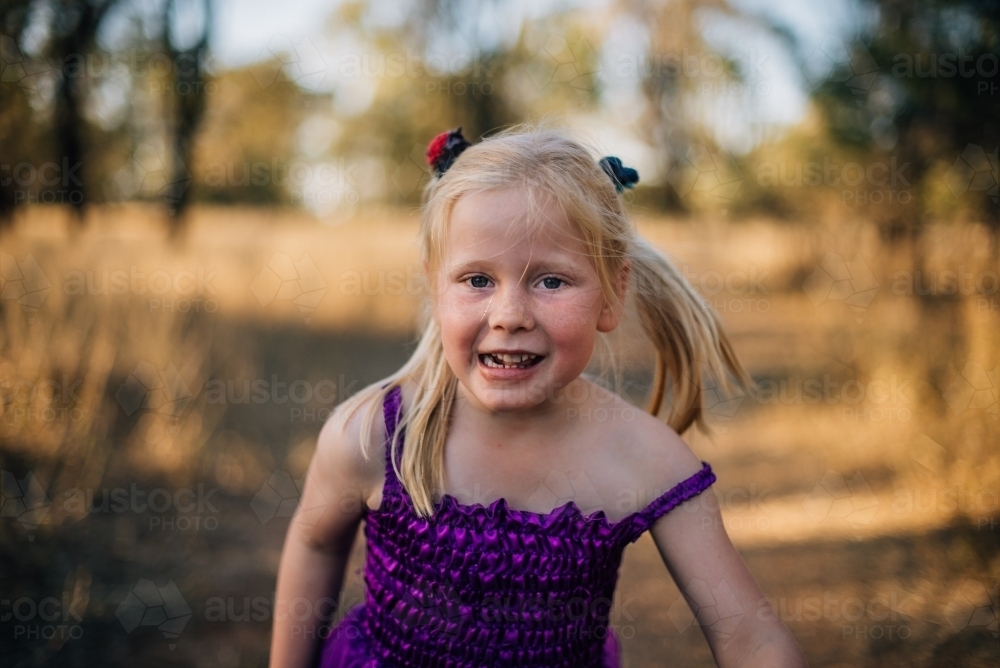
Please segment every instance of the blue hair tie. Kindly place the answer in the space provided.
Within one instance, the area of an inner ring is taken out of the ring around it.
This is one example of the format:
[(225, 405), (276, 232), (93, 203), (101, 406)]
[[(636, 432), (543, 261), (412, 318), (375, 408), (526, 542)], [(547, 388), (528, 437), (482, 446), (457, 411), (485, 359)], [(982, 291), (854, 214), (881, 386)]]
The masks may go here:
[(599, 161), (599, 164), (612, 180), (616, 190), (619, 194), (626, 188), (633, 188), (639, 181), (639, 175), (636, 169), (623, 166), (622, 162), (618, 157), (610, 156), (606, 156)]

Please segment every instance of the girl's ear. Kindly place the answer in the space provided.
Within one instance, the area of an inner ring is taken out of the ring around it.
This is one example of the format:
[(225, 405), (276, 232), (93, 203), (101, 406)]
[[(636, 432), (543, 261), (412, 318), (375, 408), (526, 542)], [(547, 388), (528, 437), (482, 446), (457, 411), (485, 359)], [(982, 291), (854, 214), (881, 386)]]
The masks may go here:
[(627, 291), (631, 273), (631, 261), (625, 261), (614, 278), (615, 302), (611, 303), (606, 298), (597, 324), (598, 331), (606, 333), (612, 331), (620, 324), (624, 310)]

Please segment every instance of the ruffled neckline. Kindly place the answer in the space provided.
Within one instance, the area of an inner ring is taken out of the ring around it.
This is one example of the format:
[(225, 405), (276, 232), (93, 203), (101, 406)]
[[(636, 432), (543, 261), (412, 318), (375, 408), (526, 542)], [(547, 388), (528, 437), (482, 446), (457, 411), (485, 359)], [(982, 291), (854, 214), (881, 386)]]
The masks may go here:
[(511, 508), (505, 497), (500, 497), (487, 505), (477, 502), (465, 504), (449, 493), (444, 493), (436, 506), (438, 514), (445, 513), (457, 513), (470, 517), (482, 516), (489, 518), (505, 517), (526, 523), (550, 524), (565, 518), (570, 518), (587, 523), (595, 523), (610, 530), (621, 524), (629, 522), (643, 511), (636, 511), (614, 522), (609, 521), (603, 508), (586, 515), (573, 499), (542, 514), (534, 511)]
[[(444, 493), (435, 505), (435, 514), (426, 520), (432, 523), (496, 529), (502, 528), (556, 534), (572, 526), (583, 533), (602, 537), (615, 536), (627, 531), (633, 541), (650, 526), (651, 520), (662, 514), (661, 509), (668, 510), (707, 488), (715, 478), (708, 463), (702, 462), (702, 469), (665, 492), (640, 510), (633, 512), (614, 522), (610, 521), (603, 508), (586, 515), (573, 499), (544, 513), (512, 508), (505, 497), (500, 497), (487, 505), (479, 502), (463, 503), (450, 493)], [(395, 480), (392, 493), (402, 499), (408, 511), (415, 516), (410, 498), (404, 487)], [(385, 493), (378, 512), (388, 512)]]

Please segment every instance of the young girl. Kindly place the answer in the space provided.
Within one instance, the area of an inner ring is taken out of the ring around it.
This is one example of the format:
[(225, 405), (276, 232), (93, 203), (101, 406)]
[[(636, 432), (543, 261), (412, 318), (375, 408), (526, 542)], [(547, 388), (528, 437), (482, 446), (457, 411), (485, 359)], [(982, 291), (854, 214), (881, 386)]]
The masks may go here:
[[(556, 131), (530, 128), (510, 130), (471, 146), (458, 131), (442, 134), (427, 151), (436, 177), (428, 187), (421, 228), (422, 250), (432, 307), (418, 347), (402, 369), (347, 401), (321, 431), (298, 511), (290, 526), (279, 569), (271, 667), (478, 667), (487, 666), (618, 668), (619, 646), (608, 619), (623, 549), (649, 529), (669, 572), (692, 607), (719, 666), (804, 666), (801, 650), (766, 602), (724, 529), (714, 494), (704, 493), (716, 478), (677, 435), (697, 423), (703, 429), (701, 382), (711, 376), (728, 388), (727, 371), (746, 383), (746, 376), (716, 318), (668, 259), (635, 234), (618, 193), (639, 179), (615, 157), (596, 162), (584, 146)], [(582, 375), (592, 358), (598, 333), (615, 330), (631, 297), (658, 356), (648, 416)], [(332, 629), (327, 628), (360, 520), (366, 520), (365, 600)], [(655, 418), (666, 408), (666, 424)]]

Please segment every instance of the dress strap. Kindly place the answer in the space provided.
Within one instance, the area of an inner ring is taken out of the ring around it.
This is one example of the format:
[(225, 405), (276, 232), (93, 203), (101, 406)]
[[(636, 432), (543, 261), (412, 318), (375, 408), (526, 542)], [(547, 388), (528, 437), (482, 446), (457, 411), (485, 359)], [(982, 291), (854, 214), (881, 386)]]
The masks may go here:
[(703, 466), (701, 470), (676, 485), (656, 499), (645, 508), (634, 516), (634, 531), (629, 542), (635, 542), (644, 532), (648, 530), (657, 519), (682, 503), (702, 493), (716, 481), (716, 477), (708, 463), (703, 461)]
[[(402, 415), (402, 403), (401, 388), (397, 384), (385, 396), (383, 403), (383, 411), (386, 430), (385, 453), (385, 478), (384, 489), (400, 489), (400, 483), (396, 475), (392, 462), (392, 440)], [(403, 442), (401, 433), (398, 444), (399, 454), (401, 455)]]

